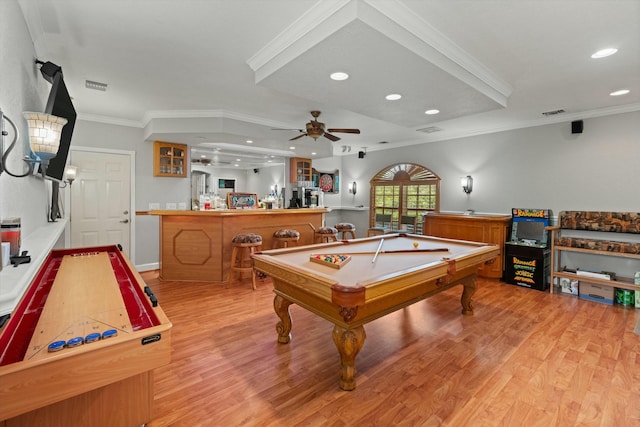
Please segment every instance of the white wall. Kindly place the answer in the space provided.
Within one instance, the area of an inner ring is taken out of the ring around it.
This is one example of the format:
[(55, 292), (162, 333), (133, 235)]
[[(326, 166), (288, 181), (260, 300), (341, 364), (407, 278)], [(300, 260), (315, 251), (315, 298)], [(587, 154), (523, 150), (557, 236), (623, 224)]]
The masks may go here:
[[(262, 199), (264, 196), (269, 194), (273, 186), (277, 185), (279, 195), (281, 193), (283, 188), (285, 188), (287, 193), (291, 194), (290, 190), (287, 186), (286, 180), (285, 169), (284, 165), (280, 164), (278, 165), (257, 168), (257, 172), (250, 170), (246, 170), (246, 187), (237, 191), (250, 192), (254, 192), (258, 194), (259, 199)], [(288, 199), (284, 200), (288, 203)]]
[[(358, 159), (357, 154), (342, 158), (341, 177), (343, 183), (355, 180), (358, 184), (358, 192), (354, 199), (346, 192), (341, 192), (342, 205), (369, 204), (369, 180), (374, 174), (388, 166), (400, 162), (415, 162), (427, 167), (441, 178), (441, 211), (459, 211), (470, 209), (480, 212), (510, 214), (512, 207), (552, 209), (554, 217), (562, 210), (640, 211), (638, 183), (640, 179), (640, 111), (584, 120), (584, 132), (572, 136), (569, 122), (412, 146), (367, 153), (364, 159)], [(468, 174), (474, 178), (473, 192), (467, 196), (460, 187), (459, 178)]]
[[(22, 111), (43, 111), (51, 85), (41, 77), (39, 69), (35, 64), (35, 50), (20, 8), (15, 0), (1, 0), (0, 5), (0, 35), (2, 58), (0, 62), (0, 108), (17, 126), (21, 136), (14, 149), (9, 154), (7, 168), (16, 175), (25, 172), (25, 164), (21, 159), (28, 153), (27, 130), (26, 123), (22, 115)], [(44, 180), (33, 177), (23, 178), (15, 178), (4, 172), (0, 176), (0, 217), (21, 217), (23, 236), (27, 236), (35, 230), (47, 224), (48, 184)], [(10, 133), (4, 140), (6, 150), (13, 138), (13, 132), (9, 124), (5, 122), (5, 130)]]

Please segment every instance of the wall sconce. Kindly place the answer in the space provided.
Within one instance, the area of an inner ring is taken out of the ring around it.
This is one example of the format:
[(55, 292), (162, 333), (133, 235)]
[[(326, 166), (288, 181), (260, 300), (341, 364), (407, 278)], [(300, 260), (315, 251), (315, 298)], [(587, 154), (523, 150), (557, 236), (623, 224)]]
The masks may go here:
[[(6, 160), (8, 155), (14, 147), (19, 138), (19, 132), (13, 121), (3, 114), (0, 109), (0, 175), (4, 170), (10, 175), (18, 178), (27, 176), (33, 174), (34, 164), (42, 161), (42, 173), (44, 175), (48, 161), (56, 156), (59, 148), (61, 131), (63, 127), (67, 122), (67, 119), (43, 113), (25, 112), (23, 114), (29, 126), (29, 142), (31, 151), (37, 156), (35, 160), (27, 156), (22, 159), (29, 164), (29, 168), (27, 172), (23, 174), (15, 174), (6, 169)], [(12, 141), (5, 152), (4, 147), (4, 136), (9, 135), (4, 129), (4, 119), (13, 127), (14, 137)]]
[(65, 169), (65, 175), (64, 173), (65, 178), (64, 182), (65, 184), (63, 187), (61, 184), (60, 188), (64, 188), (68, 185), (69, 186), (71, 186), (74, 180), (76, 179), (77, 175), (77, 167), (72, 165), (68, 165)]
[(352, 193), (355, 197), (357, 190), (357, 185), (355, 181), (353, 181), (349, 186), (349, 193)]
[(463, 190), (466, 194), (470, 194), (472, 192), (473, 186), (473, 178), (469, 175), (465, 176), (467, 177), (462, 177), (461, 180), (461, 185)]

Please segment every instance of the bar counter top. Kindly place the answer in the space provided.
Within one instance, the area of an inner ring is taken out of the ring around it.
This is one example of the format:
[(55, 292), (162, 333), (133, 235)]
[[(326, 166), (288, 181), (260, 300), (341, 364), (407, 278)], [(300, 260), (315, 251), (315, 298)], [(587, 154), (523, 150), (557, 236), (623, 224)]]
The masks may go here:
[(324, 225), (324, 215), (332, 209), (323, 207), (321, 208), (275, 209), (236, 209), (197, 211), (185, 210), (152, 210), (142, 214), (158, 216), (160, 229), (160, 264), (159, 279), (170, 281), (199, 281), (220, 284), (225, 283), (228, 276), (232, 246), (231, 241), (236, 234), (245, 233), (254, 233), (262, 236), (263, 249), (272, 249), (274, 232), (282, 228), (294, 229), (300, 232), (299, 245), (313, 244), (314, 230)]
[(234, 209), (212, 210), (154, 210), (148, 211), (148, 215), (175, 216), (232, 216), (255, 215), (277, 215), (302, 213), (306, 214), (311, 213), (326, 213), (332, 210), (331, 208), (323, 207), (318, 208), (308, 208), (286, 209), (265, 209), (261, 208), (251, 209)]

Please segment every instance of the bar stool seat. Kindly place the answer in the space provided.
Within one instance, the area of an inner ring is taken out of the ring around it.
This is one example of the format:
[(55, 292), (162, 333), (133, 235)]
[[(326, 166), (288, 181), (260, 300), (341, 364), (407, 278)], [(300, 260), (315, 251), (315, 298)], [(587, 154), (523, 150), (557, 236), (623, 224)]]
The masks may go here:
[(280, 229), (273, 233), (273, 243), (272, 248), (287, 247), (290, 245), (296, 245), (300, 237), (300, 232), (294, 229)]
[(350, 238), (354, 239), (356, 238), (355, 233), (355, 225), (351, 223), (338, 223), (335, 227), (339, 233), (342, 233), (342, 239), (345, 240), (347, 232), (348, 233), (349, 233), (351, 237)]
[(314, 242), (327, 243), (333, 241), (337, 241), (338, 239), (337, 235), (338, 231), (335, 227), (321, 227), (316, 229), (314, 233)]
[(251, 273), (252, 287), (254, 291), (256, 288), (256, 273), (253, 267), (253, 261), (250, 255), (262, 249), (262, 238), (259, 234), (249, 233), (247, 234), (239, 234), (233, 237), (232, 242), (232, 248), (231, 260), (227, 284), (227, 288), (231, 285), (234, 273), (237, 273), (241, 275), (244, 273)]

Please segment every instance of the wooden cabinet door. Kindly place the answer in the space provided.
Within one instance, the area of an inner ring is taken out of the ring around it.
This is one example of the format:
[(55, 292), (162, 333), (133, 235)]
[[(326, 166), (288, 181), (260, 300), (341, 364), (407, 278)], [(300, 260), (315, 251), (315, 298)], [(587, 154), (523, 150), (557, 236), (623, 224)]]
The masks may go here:
[(187, 177), (187, 167), (188, 153), (186, 145), (156, 141), (154, 145), (154, 176), (167, 177)]
[(311, 159), (301, 158), (290, 158), (290, 182), (295, 183), (299, 181), (312, 181), (312, 163)]

